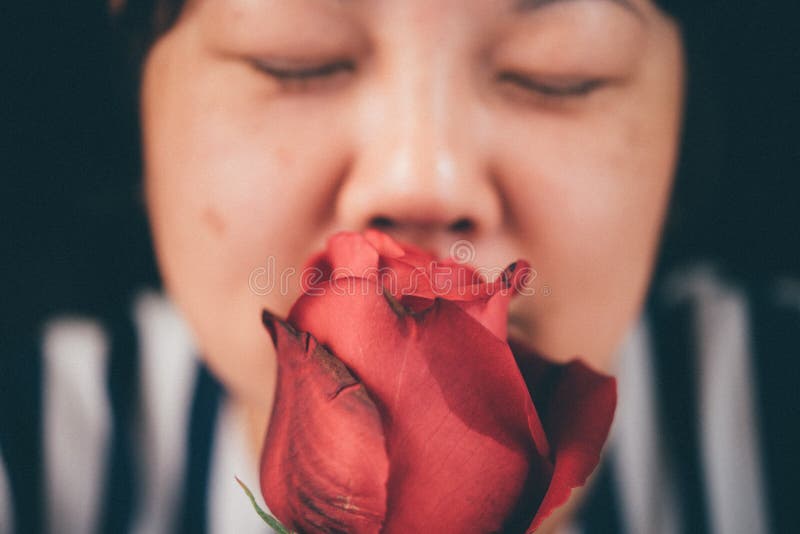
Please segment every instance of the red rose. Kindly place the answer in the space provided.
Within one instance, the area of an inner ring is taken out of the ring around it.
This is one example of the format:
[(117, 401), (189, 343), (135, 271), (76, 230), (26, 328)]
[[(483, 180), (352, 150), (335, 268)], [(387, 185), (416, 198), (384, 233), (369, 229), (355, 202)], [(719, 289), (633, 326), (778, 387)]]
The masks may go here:
[(416, 247), (398, 243), (377, 231), (362, 234), (342, 233), (330, 238), (327, 250), (311, 260), (312, 276), (306, 279), (305, 294), (298, 299), (285, 322), (266, 311), (263, 318), (277, 349), (279, 369), (276, 399), (262, 454), (260, 486), (270, 510), (289, 527), (304, 532), (473, 532), (532, 531), (592, 473), (608, 433), (616, 401), (615, 381), (575, 361), (565, 366), (550, 363), (518, 345), (506, 342), (507, 309), (510, 298), (522, 287), (528, 267), (523, 261), (511, 265), (494, 282), (485, 281), (470, 267), (451, 261), (440, 261)]

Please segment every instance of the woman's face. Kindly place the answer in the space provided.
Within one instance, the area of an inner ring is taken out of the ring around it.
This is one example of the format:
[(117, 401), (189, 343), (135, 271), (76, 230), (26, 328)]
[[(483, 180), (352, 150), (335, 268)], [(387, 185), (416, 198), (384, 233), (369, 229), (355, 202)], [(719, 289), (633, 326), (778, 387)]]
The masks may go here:
[(285, 314), (299, 293), (299, 272), (305, 259), (337, 231), (376, 227), (447, 256), (453, 243), (467, 239), (475, 248), (474, 264), (492, 269), (525, 257), (535, 269), (534, 296), (519, 297), (512, 306), (511, 332), (558, 361), (580, 355), (597, 367), (608, 367), (619, 342), (637, 314), (649, 281), (671, 187), (682, 108), (683, 65), (679, 29), (647, 0), (199, 0), (188, 3), (177, 24), (154, 46), (146, 61), (141, 95), (147, 200), (158, 258), (167, 289), (190, 322), (206, 360), (234, 393), (267, 407), (275, 365), (272, 345), (260, 322), (261, 307)]

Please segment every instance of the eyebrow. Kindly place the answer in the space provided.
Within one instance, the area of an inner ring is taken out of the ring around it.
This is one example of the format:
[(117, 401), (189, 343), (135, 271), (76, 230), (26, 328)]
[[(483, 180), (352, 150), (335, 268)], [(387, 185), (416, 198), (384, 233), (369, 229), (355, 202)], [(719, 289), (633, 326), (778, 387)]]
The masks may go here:
[[(523, 13), (539, 9), (551, 4), (573, 1), (578, 1), (576, 0), (516, 0), (512, 7), (512, 11), (516, 13)], [(618, 5), (631, 12), (641, 19), (643, 15), (640, 10), (629, 0), (605, 0)]]

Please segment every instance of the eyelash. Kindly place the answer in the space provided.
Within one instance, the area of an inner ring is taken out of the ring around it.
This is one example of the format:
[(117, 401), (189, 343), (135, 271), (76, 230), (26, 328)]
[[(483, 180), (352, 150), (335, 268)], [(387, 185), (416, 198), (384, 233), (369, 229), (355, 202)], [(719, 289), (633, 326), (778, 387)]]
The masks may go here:
[(513, 72), (504, 72), (497, 76), (498, 82), (511, 83), (518, 87), (534, 93), (541, 97), (558, 98), (578, 98), (585, 97), (606, 84), (605, 80), (596, 78), (572, 80), (566, 83), (559, 81), (544, 81), (529, 77)]
[(270, 76), (276, 80), (287, 89), (294, 90), (303, 90), (316, 83), (328, 81), (337, 74), (351, 72), (355, 70), (355, 65), (350, 61), (344, 60), (307, 68), (287, 68), (271, 66), (260, 61), (254, 61), (254, 66), (260, 71)]
[[(559, 82), (547, 82), (528, 77), (514, 72), (502, 72), (497, 77), (497, 81), (503, 83), (511, 83), (517, 87), (535, 94), (540, 97), (555, 99), (565, 99), (585, 97), (605, 85), (605, 80), (599, 79), (581, 79), (564, 84)], [(253, 62), (257, 69), (272, 77), (289, 89), (309, 89), (308, 85), (318, 82), (323, 82), (337, 74), (353, 72), (356, 66), (350, 61), (344, 60), (307, 68), (286, 68), (276, 67), (257, 61)]]

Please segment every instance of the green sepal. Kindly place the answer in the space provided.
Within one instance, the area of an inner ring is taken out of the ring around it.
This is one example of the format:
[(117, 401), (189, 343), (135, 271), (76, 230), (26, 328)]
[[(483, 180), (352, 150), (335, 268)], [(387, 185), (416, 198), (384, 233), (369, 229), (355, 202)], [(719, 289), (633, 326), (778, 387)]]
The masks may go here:
[(246, 484), (241, 481), (238, 477), (235, 477), (236, 481), (244, 491), (250, 500), (254, 508), (260, 517), (278, 534), (297, 534), (284, 526), (278, 519), (262, 510), (257, 503), (253, 494)]

